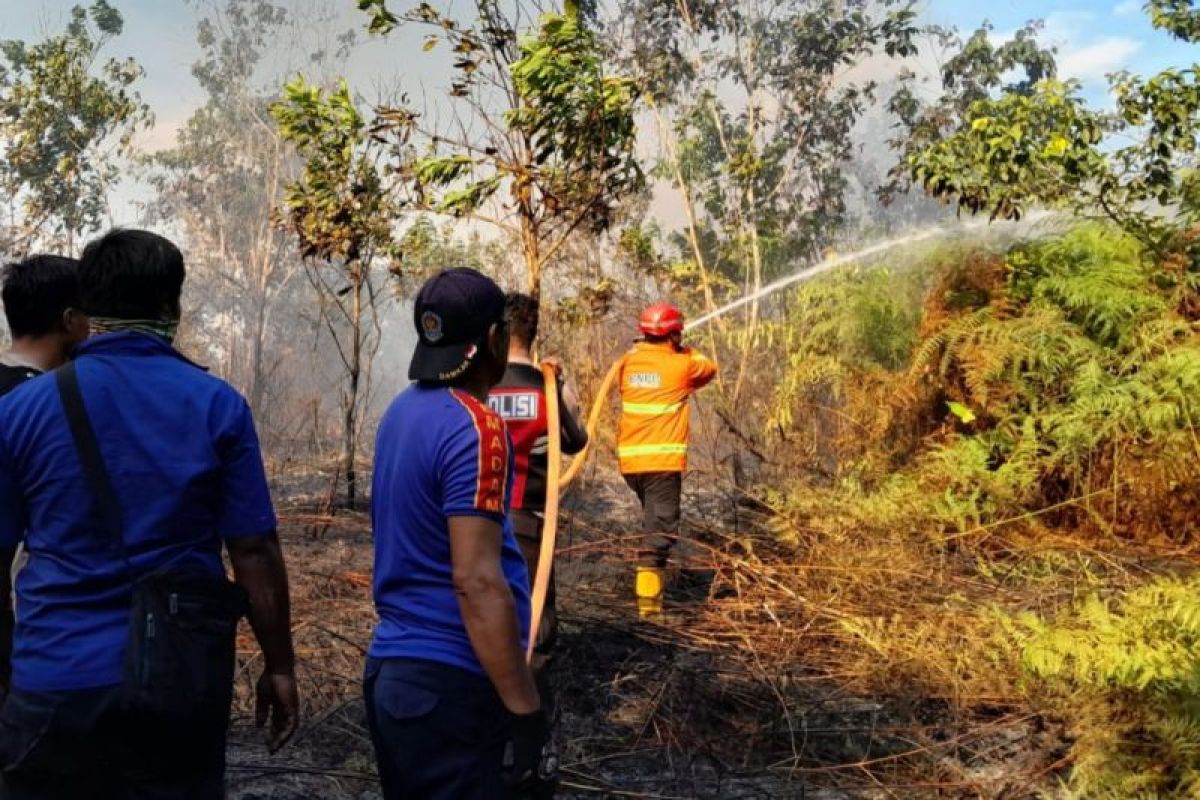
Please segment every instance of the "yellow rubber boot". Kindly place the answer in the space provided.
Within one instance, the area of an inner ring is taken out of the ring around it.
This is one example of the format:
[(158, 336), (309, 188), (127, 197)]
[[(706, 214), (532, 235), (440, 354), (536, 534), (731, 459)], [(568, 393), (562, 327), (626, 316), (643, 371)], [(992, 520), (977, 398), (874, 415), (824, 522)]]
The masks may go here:
[(664, 569), (653, 567), (637, 566), (635, 589), (638, 605), (639, 617), (644, 618), (662, 614), (663, 606)]

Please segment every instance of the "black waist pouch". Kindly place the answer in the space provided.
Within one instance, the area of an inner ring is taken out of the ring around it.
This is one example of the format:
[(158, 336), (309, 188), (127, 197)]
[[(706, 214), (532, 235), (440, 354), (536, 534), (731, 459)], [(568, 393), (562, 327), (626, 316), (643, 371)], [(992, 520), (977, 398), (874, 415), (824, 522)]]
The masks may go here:
[(175, 572), (160, 572), (138, 581), (133, 588), (129, 634), (122, 681), (122, 706), (133, 715), (161, 720), (225, 726), (230, 715), (236, 659), (236, 634), (239, 621), (249, 608), (245, 590), (220, 576)]

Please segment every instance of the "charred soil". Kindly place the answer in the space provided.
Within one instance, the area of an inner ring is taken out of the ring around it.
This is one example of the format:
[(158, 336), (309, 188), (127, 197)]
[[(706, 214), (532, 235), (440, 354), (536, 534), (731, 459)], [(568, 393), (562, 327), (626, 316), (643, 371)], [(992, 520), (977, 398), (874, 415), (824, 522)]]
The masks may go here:
[[(804, 620), (780, 618), (756, 593), (741, 537), (723, 536), (730, 524), (719, 496), (689, 496), (688, 540), (681, 544), (662, 620), (638, 622), (631, 591), (633, 502), (612, 477), (595, 479), (566, 501), (558, 567), (560, 634), (552, 672), (560, 715), (558, 734), (563, 758), (563, 798), (1032, 797), (1063, 750), (1062, 737), (1039, 718), (1008, 707), (981, 708), (967, 716), (939, 697), (915, 702), (904, 686), (885, 696), (860, 696), (824, 665), (804, 662)], [(360, 675), (374, 620), (369, 584), (372, 552), (368, 518), (360, 514), (314, 515), (297, 508), (283, 515), (283, 531), (293, 584), (294, 624), (304, 702), (304, 720), (295, 741), (276, 757), (268, 756), (252, 723), (249, 692), (258, 666), (252, 639), (243, 634), (238, 704), (231, 739), (228, 783), (231, 800), (371, 800), (380, 797), (361, 699)]]

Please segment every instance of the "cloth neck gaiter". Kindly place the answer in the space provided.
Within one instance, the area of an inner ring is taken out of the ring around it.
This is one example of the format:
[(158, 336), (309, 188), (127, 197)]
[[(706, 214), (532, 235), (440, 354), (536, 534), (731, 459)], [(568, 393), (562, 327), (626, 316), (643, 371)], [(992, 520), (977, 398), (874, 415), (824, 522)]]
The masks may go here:
[(131, 320), (100, 317), (91, 317), (90, 322), (93, 335), (121, 332), (136, 332), (156, 336), (172, 344), (177, 334), (179, 324), (179, 320)]

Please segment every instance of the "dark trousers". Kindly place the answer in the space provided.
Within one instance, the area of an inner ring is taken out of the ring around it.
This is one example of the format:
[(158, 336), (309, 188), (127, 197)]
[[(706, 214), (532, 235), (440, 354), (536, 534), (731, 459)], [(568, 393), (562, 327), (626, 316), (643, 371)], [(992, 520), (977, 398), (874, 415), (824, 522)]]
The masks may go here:
[(681, 515), (682, 472), (652, 472), (623, 475), (626, 483), (636, 494), (643, 509), (642, 541), (639, 550), (639, 565), (665, 568), (670, 552), (678, 537)]
[(511, 717), (487, 677), (435, 662), (411, 659), (368, 659), (363, 685), (367, 716), (380, 774), (384, 800), (491, 800), (506, 797), (502, 780), (505, 749), (511, 735)]
[(220, 800), (224, 797), (225, 727), (200, 729), (195, 725), (164, 724), (132, 719), (120, 709), (117, 686), (67, 692), (23, 692), (17, 689), (8, 695), (0, 712), (0, 800)]
[[(543, 527), (543, 519), (530, 512), (519, 509), (511, 512), (510, 517), (517, 540), (529, 571), (531, 589), (540, 563)], [(552, 567), (546, 600), (534, 650), (534, 670), (539, 674), (551, 656), (557, 637), (556, 590), (555, 573)]]

